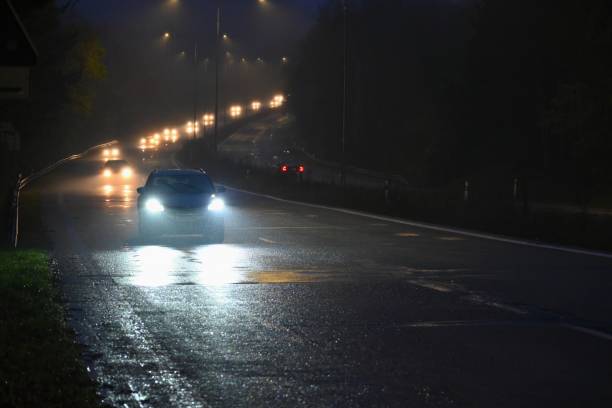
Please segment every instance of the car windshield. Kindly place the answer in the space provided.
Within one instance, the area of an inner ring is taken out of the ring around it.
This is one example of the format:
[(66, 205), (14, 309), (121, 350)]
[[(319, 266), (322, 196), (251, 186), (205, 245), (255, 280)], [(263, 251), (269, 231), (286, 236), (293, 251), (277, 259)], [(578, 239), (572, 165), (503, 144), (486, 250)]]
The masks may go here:
[(212, 183), (209, 178), (204, 175), (190, 174), (183, 174), (179, 175), (161, 175), (153, 177), (149, 182), (148, 187), (159, 193), (173, 193), (210, 194), (214, 193), (214, 189)]

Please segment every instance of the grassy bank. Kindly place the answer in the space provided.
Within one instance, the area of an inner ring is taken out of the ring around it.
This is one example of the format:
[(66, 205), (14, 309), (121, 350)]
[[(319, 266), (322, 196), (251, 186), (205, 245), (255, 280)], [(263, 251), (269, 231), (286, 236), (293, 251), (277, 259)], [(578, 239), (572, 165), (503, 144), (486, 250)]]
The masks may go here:
[(94, 384), (89, 378), (81, 361), (79, 347), (74, 343), (73, 335), (64, 324), (63, 311), (58, 304), (48, 257), (44, 252), (33, 250), (25, 251), (0, 251), (0, 362), (0, 407), (97, 407), (98, 403)]

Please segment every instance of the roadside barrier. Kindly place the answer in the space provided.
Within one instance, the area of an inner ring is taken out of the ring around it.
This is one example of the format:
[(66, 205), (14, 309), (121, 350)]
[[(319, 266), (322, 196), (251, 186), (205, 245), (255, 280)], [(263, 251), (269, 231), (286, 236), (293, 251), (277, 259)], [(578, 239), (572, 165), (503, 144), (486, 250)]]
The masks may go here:
[(17, 248), (19, 237), (19, 208), (20, 192), (29, 184), (41, 177), (49, 173), (67, 162), (82, 158), (94, 150), (110, 146), (119, 142), (115, 140), (101, 144), (91, 147), (81, 153), (72, 155), (64, 158), (48, 166), (25, 177), (20, 174), (18, 176), (17, 181), (13, 190), (10, 213), (11, 214), (9, 230), (10, 236), (10, 244), (13, 248)]

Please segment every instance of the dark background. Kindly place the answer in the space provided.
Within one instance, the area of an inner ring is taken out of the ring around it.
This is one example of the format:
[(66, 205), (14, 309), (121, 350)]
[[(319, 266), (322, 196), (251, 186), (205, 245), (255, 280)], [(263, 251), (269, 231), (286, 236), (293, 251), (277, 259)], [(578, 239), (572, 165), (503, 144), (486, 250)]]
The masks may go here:
[[(348, 87), (346, 154), (347, 164), (404, 176), (415, 189), (459, 190), (469, 180), (474, 198), (510, 200), (518, 182), (521, 199), (561, 203), (583, 207), (610, 207), (612, 172), (611, 112), (612, 104), (612, 20), (608, 1), (446, 0), (350, 0), (347, 7)], [(32, 69), (30, 98), (25, 101), (0, 101), (0, 120), (12, 123), (22, 135), (22, 150), (12, 171), (27, 174), (59, 158), (92, 145), (115, 138), (134, 140), (161, 126), (183, 123), (193, 116), (195, 77), (198, 114), (213, 110), (215, 2), (181, 1), (77, 1), (21, 0), (14, 3), (39, 52), (38, 64)], [(343, 40), (342, 1), (268, 1), (263, 5), (250, 0), (223, 1), (222, 28), (231, 38), (223, 43), (220, 106), (268, 98), (276, 92), (287, 93), (294, 132), (304, 147), (321, 158), (342, 160), (341, 136)], [(199, 57), (195, 65), (192, 51), (197, 41)], [(161, 37), (166, 30), (173, 35), (168, 42)], [(5, 184), (16, 175), (5, 174)]]

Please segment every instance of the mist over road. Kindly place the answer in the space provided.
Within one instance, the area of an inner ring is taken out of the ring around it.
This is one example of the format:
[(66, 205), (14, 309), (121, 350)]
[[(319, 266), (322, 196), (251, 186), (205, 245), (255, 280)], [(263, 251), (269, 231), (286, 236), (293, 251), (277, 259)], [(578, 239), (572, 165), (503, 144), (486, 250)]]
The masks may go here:
[(41, 196), (44, 228), (53, 249), (70, 323), (84, 344), (87, 363), (98, 382), (104, 401), (114, 406), (507, 406), (608, 406), (612, 401), (612, 353), (610, 332), (612, 259), (481, 239), (456, 233), (421, 228), (327, 209), (284, 202), (230, 189), (227, 193), (226, 243), (208, 246), (191, 237), (165, 237), (153, 242), (139, 239), (135, 187), (142, 185), (147, 169), (141, 168), (132, 181), (108, 187), (101, 179), (99, 151), (68, 164), (31, 187)]

